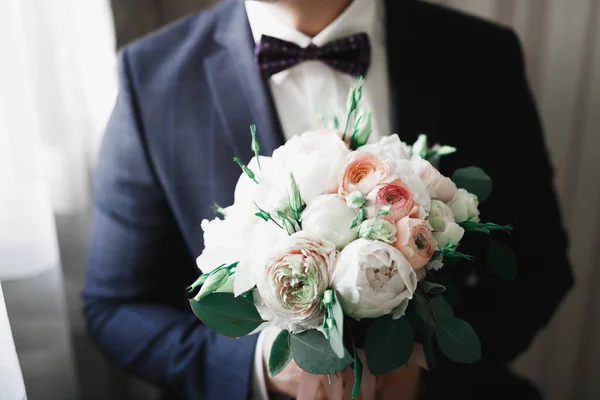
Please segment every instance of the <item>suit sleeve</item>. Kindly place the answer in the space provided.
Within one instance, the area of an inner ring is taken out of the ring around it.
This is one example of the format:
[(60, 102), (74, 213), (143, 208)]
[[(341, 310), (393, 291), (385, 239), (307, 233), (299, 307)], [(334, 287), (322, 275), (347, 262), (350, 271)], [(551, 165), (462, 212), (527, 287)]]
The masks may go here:
[(185, 287), (189, 284), (190, 272), (194, 262), (171, 212), (162, 187), (156, 174), (146, 144), (135, 93), (131, 83), (128, 62), (128, 52), (120, 53), (120, 85), (119, 96), (104, 137), (95, 178), (94, 203), (84, 293), (85, 315), (90, 335), (107, 357), (130, 373), (160, 386), (178, 398), (199, 399), (246, 398), (248, 394), (256, 336), (233, 339), (216, 334), (200, 323), (190, 311), (185, 298)]
[(486, 220), (502, 224), (510, 224), (515, 228), (511, 235), (502, 234), (494, 235), (495, 239), (503, 242), (515, 250), (520, 268), (515, 282), (507, 282), (489, 275), (480, 289), (482, 298), (487, 298), (482, 304), (488, 304), (487, 311), (473, 304), (464, 312), (480, 336), (483, 346), (485, 360), (505, 362), (511, 361), (528, 347), (539, 330), (547, 324), (561, 300), (573, 283), (573, 277), (567, 257), (567, 239), (563, 228), (558, 201), (553, 184), (553, 172), (536, 108), (525, 75), (523, 57), (519, 41), (515, 34), (509, 32), (502, 48), (493, 49), (497, 52), (497, 74), (492, 103), (486, 104), (480, 120), (483, 144), (479, 151), (484, 154), (483, 167), (493, 179), (494, 189), (492, 196), (482, 206), (482, 214)]

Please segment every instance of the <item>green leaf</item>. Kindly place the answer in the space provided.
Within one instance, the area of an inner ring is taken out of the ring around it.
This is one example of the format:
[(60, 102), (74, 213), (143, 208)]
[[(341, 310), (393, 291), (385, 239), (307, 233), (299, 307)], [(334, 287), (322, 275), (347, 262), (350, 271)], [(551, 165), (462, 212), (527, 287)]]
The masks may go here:
[(486, 264), (489, 270), (499, 277), (508, 281), (514, 281), (518, 274), (518, 263), (517, 258), (513, 250), (509, 246), (494, 240), (490, 240), (486, 254)]
[(424, 292), (433, 295), (437, 295), (442, 293), (445, 292), (446, 288), (442, 285), (432, 282), (423, 280), (419, 282), (419, 286), (423, 289)]
[(417, 337), (425, 338), (426, 337), (430, 337), (433, 333), (435, 325), (435, 321), (428, 308), (432, 306), (425, 303), (427, 297), (417, 294), (413, 298), (409, 303), (406, 314), (411, 324), (412, 329)]
[(423, 348), (425, 356), (428, 366), (430, 369), (435, 368), (436, 362), (435, 354), (434, 353), (433, 344), (431, 338), (427, 338), (424, 342), (423, 344)]
[(472, 166), (470, 167), (462, 168), (455, 171), (452, 177), (452, 181), (460, 188), (466, 189), (467, 191), (476, 195), (480, 204), (488, 198), (492, 191), (492, 187), (493, 187), (491, 178), (479, 167)]
[(353, 373), (354, 371), (354, 383), (352, 393), (352, 399), (356, 398), (359, 394), (360, 388), (362, 381), (362, 376), (363, 366), (355, 346), (354, 346), (353, 350), (354, 356)]
[(375, 375), (384, 375), (398, 368), (406, 363), (412, 354), (414, 337), (411, 326), (407, 318), (402, 317), (394, 321), (390, 315), (387, 315), (374, 320), (368, 329), (364, 344), (369, 371)]
[(221, 334), (232, 337), (239, 337), (247, 335), (258, 327), (263, 321), (260, 315), (252, 302), (242, 296), (236, 297), (231, 293), (212, 293), (198, 300), (190, 299), (190, 304), (195, 315), (206, 325), (211, 329)]
[(459, 292), (458, 288), (451, 278), (447, 274), (442, 271), (438, 271), (431, 274), (434, 280), (439, 284), (443, 285), (447, 289), (444, 293), (444, 297), (447, 301), (453, 308), (457, 306), (459, 298)]
[(452, 317), (438, 319), (435, 331), (437, 342), (441, 350), (450, 360), (461, 363), (473, 363), (479, 360), (481, 356), (481, 345), (478, 336), (470, 325), (466, 321)]
[(294, 359), (298, 366), (305, 371), (314, 374), (330, 374), (339, 372), (347, 368), (352, 362), (352, 356), (345, 350), (344, 358), (339, 358), (333, 351), (329, 342), (322, 333), (316, 330), (310, 330), (297, 334), (292, 334), (290, 338), (290, 345)]
[(271, 349), (268, 361), (268, 372), (271, 377), (273, 377), (280, 373), (287, 365), (292, 358), (292, 353), (289, 344), (289, 332), (286, 330), (282, 330), (277, 336), (274, 341)]
[(334, 327), (330, 331), (329, 339), (331, 347), (336, 354), (339, 358), (343, 358), (345, 351), (343, 340), (343, 336), (344, 316), (341, 304), (338, 299), (337, 295), (334, 291), (333, 302), (331, 306), (331, 317), (333, 317), (334, 323)]
[(455, 313), (450, 305), (446, 300), (443, 295), (438, 295), (430, 299), (431, 308), (437, 321), (442, 318), (452, 317)]

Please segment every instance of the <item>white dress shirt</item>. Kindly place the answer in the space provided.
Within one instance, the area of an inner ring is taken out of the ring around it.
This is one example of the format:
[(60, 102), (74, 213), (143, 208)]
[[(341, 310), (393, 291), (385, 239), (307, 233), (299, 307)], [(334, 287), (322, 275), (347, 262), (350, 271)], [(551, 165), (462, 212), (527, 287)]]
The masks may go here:
[[(372, 111), (372, 127), (371, 142), (390, 134), (391, 126), (389, 112), (389, 78), (388, 80), (384, 11), (381, 0), (353, 0), (343, 13), (318, 34), (312, 38), (296, 30), (285, 22), (286, 18), (276, 4), (257, 1), (246, 1), (245, 5), (254, 40), (258, 43), (264, 34), (294, 43), (304, 48), (311, 44), (322, 46), (334, 40), (362, 32), (368, 33), (371, 47), (371, 62), (365, 78), (360, 106)], [(305, 131), (323, 128), (323, 117), (329, 122), (334, 114), (343, 125), (346, 115), (346, 100), (349, 89), (356, 83), (356, 78), (333, 69), (320, 61), (306, 61), (271, 76), (268, 82), (283, 131), (286, 140)], [(252, 395), (255, 400), (269, 399), (266, 389), (262, 353), (265, 335), (261, 334), (258, 340), (254, 359)]]
[[(317, 35), (312, 38), (296, 30), (285, 23), (285, 18), (276, 4), (258, 1), (246, 1), (245, 5), (254, 39), (258, 44), (262, 35), (271, 36), (294, 43), (304, 48), (311, 44), (322, 46), (332, 41), (361, 32), (368, 33), (371, 47), (371, 62), (365, 78), (360, 106), (371, 110), (373, 131), (371, 141), (390, 134), (389, 97), (389, 83), (387, 69), (384, 10), (381, 0), (354, 0), (339, 16)], [(268, 82), (283, 131), (284, 137), (288, 139), (307, 130), (323, 128), (323, 116), (329, 122), (334, 114), (343, 125), (346, 115), (346, 100), (349, 89), (356, 83), (356, 78), (333, 69), (321, 61), (313, 60), (303, 62), (273, 75)]]

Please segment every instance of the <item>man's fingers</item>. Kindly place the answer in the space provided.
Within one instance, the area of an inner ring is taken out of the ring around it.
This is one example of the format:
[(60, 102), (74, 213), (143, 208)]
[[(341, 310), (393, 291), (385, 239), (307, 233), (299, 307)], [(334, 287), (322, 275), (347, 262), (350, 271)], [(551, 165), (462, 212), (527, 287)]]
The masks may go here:
[(408, 363), (418, 366), (426, 370), (428, 370), (428, 366), (424, 352), (423, 346), (421, 344), (415, 343), (413, 349), (412, 355), (408, 361)]
[(298, 391), (297, 400), (312, 400), (316, 398), (320, 388), (322, 387), (321, 380), (321, 376), (312, 374), (302, 371), (300, 378), (299, 390)]

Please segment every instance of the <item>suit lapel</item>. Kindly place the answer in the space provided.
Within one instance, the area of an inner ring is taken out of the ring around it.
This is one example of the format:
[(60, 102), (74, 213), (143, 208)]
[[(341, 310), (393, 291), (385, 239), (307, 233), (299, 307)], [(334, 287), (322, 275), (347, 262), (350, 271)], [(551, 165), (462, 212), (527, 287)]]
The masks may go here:
[(410, 144), (414, 142), (420, 133), (426, 133), (432, 143), (438, 139), (438, 128), (437, 124), (438, 104), (437, 97), (432, 87), (432, 76), (427, 72), (429, 68), (426, 61), (427, 53), (419, 42), (419, 16), (415, 9), (414, 0), (386, 0), (386, 35), (388, 66), (388, 72), (390, 83), (390, 112), (393, 131), (399, 135), (402, 140)]
[(237, 156), (246, 162), (251, 156), (250, 146), (251, 140), (249, 129), (250, 124), (256, 124), (258, 137), (261, 145), (261, 154), (271, 155), (272, 151), (281, 145), (284, 140), (267, 84), (262, 80), (254, 63), (253, 56), (254, 45), (243, 1), (231, 1), (232, 9), (227, 19), (222, 20), (215, 33), (216, 46), (215, 51), (205, 58), (205, 68), (215, 107), (225, 129), (229, 143)]

